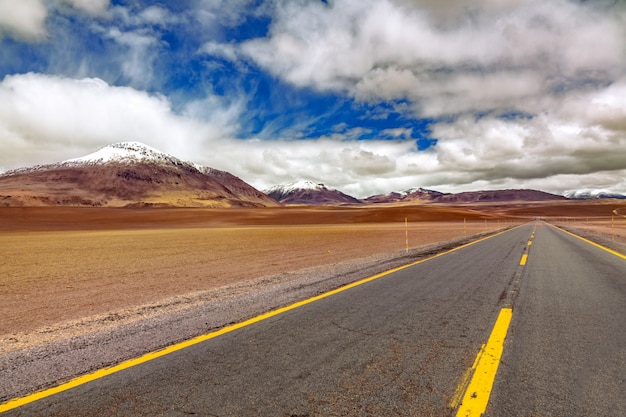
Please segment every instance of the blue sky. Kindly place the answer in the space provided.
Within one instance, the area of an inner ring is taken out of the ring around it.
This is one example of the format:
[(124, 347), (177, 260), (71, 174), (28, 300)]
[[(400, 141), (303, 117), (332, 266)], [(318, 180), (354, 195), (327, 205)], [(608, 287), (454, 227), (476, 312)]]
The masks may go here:
[(0, 171), (78, 157), (117, 141), (140, 141), (184, 159), (231, 172), (260, 189), (301, 179), (317, 181), (359, 197), (420, 186), (450, 192), (481, 189), (532, 188), (559, 193), (572, 189), (608, 189), (626, 193), (626, 9), (622, 2), (562, 0), (480, 0), (475, 2), (423, 0), (271, 0), (208, 0), (165, 2), (90, 0), (0, 0)]

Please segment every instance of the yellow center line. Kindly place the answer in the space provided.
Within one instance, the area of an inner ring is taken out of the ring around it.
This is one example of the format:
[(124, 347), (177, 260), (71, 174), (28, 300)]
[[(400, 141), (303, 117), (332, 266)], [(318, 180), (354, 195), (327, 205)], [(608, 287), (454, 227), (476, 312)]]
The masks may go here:
[(520, 265), (526, 265), (527, 260), (528, 256), (528, 254), (524, 253), (526, 254), (523, 254), (520, 261)]
[(486, 344), (479, 352), (472, 368), (473, 372), (472, 378), (468, 385), (456, 415), (456, 417), (479, 417), (485, 412), (504, 348), (504, 343), (508, 330), (512, 316), (512, 308), (503, 308), (500, 312), (490, 336)]
[(245, 321), (228, 326), (213, 332), (201, 335), (156, 351), (150, 352), (140, 357), (124, 361), (116, 365), (98, 370), (75, 378), (65, 383), (21, 397), (12, 399), (0, 404), (0, 413), (10, 410), (70, 389), (121, 371), (128, 368), (144, 363), (171, 353), (250, 325), (305, 305), (391, 274), (398, 271), (414, 266), (438, 257), (448, 254), (507, 232), (521, 226), (517, 226), (470, 242), (427, 258), (420, 260), (374, 275), (327, 292), (260, 315)]

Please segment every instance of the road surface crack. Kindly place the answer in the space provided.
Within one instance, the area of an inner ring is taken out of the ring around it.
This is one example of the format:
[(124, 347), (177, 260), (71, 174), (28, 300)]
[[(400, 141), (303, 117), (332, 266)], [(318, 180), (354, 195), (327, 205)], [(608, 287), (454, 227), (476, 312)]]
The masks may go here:
[(366, 336), (374, 336), (375, 334), (376, 333), (368, 332), (361, 330), (353, 329), (342, 325), (334, 321), (331, 321), (331, 324), (342, 330), (363, 335)]

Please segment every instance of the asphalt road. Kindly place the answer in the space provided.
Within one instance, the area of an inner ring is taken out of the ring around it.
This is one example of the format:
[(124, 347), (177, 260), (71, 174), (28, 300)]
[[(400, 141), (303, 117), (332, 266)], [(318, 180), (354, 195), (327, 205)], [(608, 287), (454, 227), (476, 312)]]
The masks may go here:
[(487, 339), (502, 308), (513, 307), (513, 314), (486, 414), (490, 416), (626, 416), (626, 335), (621, 331), (626, 320), (626, 260), (542, 223), (532, 223), (429, 260), (175, 352), (8, 411), (10, 416), (188, 416), (456, 416), (461, 383)]
[(507, 341), (488, 410), (488, 416), (626, 416), (626, 260), (620, 258), (549, 226), (539, 225), (533, 242), (515, 308)]

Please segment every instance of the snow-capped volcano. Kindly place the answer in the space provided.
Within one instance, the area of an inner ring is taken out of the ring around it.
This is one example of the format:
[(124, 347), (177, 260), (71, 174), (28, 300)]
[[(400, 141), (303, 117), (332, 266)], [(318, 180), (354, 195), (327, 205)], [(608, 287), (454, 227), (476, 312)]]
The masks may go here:
[(239, 207), (246, 206), (276, 206), (277, 202), (230, 173), (187, 162), (139, 142), (123, 142), (104, 147), (89, 155), (52, 164), (14, 170), (0, 176), (0, 200), (3, 205), (143, 206)]
[(137, 163), (137, 162), (182, 164), (184, 162), (170, 155), (142, 143), (141, 142), (122, 142), (114, 144), (101, 148), (95, 152), (82, 157), (70, 159), (60, 163), (63, 164), (72, 165), (87, 164), (104, 164), (113, 162), (122, 163)]
[(330, 205), (353, 204), (361, 204), (361, 201), (340, 191), (322, 184), (306, 180), (300, 180), (284, 185), (278, 185), (264, 191), (269, 196), (281, 203), (287, 205)]

